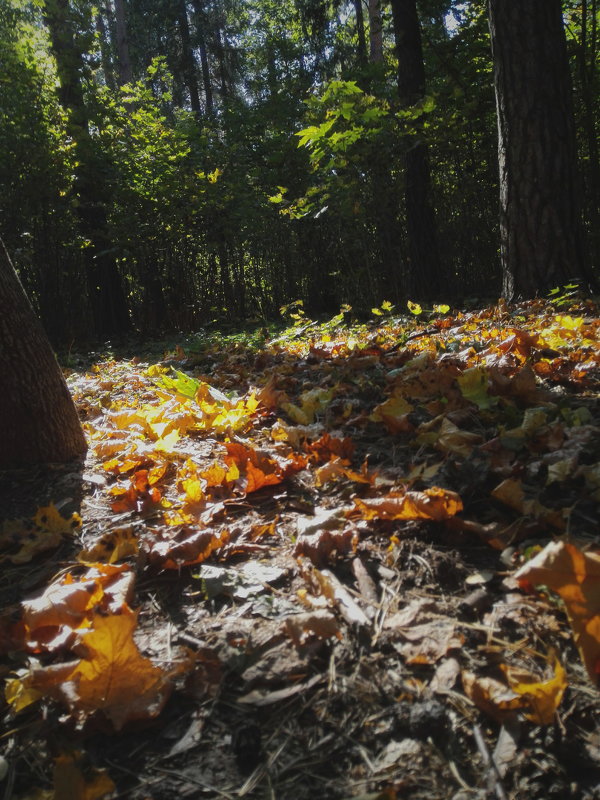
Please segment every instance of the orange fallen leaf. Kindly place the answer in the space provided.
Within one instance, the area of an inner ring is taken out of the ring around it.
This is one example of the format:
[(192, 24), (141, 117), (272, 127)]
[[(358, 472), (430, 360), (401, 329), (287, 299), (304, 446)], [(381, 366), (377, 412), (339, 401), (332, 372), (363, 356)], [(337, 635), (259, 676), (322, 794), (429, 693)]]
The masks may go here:
[(114, 792), (116, 788), (115, 784), (106, 771), (90, 768), (86, 769), (82, 763), (81, 754), (77, 753), (75, 755), (65, 754), (60, 755), (56, 758), (53, 772), (54, 790), (53, 800), (99, 800)]
[(525, 715), (528, 719), (537, 724), (543, 725), (552, 724), (555, 714), (567, 686), (566, 673), (559, 660), (555, 658), (553, 677), (542, 682), (529, 672), (504, 665), (502, 667), (512, 691), (521, 696), (530, 709)]
[(116, 730), (120, 730), (129, 721), (153, 718), (159, 714), (170, 694), (172, 687), (168, 674), (141, 655), (133, 639), (133, 632), (137, 623), (137, 614), (124, 607), (120, 614), (105, 616), (98, 614), (94, 616), (92, 629), (81, 637), (81, 648), (86, 654), (78, 663), (61, 665), (34, 670), (31, 677), (30, 686), (64, 703), (75, 717), (83, 720), (92, 713), (100, 711), (112, 722)]
[(438, 487), (433, 487), (422, 491), (393, 491), (383, 497), (362, 499), (354, 498), (356, 508), (364, 519), (382, 519), (393, 520), (424, 519), (440, 521), (450, 518), (462, 510), (463, 506), (461, 499), (455, 492)]
[(514, 576), (525, 589), (538, 585), (544, 585), (557, 593), (564, 600), (567, 615), (573, 631), (574, 640), (590, 678), (595, 685), (600, 687), (600, 554), (596, 552), (583, 552), (574, 545), (563, 540), (550, 543), (539, 553), (519, 569)]

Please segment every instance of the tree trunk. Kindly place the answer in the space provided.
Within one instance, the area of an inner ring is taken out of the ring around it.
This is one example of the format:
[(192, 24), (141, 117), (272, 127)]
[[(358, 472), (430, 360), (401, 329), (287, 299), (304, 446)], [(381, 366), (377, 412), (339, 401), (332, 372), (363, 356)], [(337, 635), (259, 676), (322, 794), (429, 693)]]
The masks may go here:
[(498, 149), (499, 159), (501, 253), (503, 273), (503, 293), (506, 298), (530, 297), (584, 276), (582, 237), (573, 112), (569, 69), (560, 0), (532, 0), (516, 3), (511, 0), (489, 0), (489, 17), (493, 56), (499, 139)]
[(119, 72), (119, 85), (123, 85), (129, 83), (133, 80), (133, 76), (129, 51), (129, 41), (125, 9), (124, 0), (114, 0), (116, 23), (116, 38)]
[(4, 377), (0, 397), (0, 469), (4, 469), (39, 463), (67, 461), (85, 453), (87, 446), (76, 410), (60, 369), (45, 333), (28, 299), (2, 242), (0, 240), (0, 307), (4, 310), (0, 316), (0, 373)]
[(190, 34), (186, 3), (186, 0), (178, 0), (177, 5), (177, 17), (182, 47), (182, 71), (187, 88), (189, 93), (191, 110), (199, 116), (201, 111), (197, 78), (196, 75), (196, 64), (190, 40)]
[(52, 51), (56, 60), (59, 83), (59, 99), (67, 113), (67, 130), (77, 148), (78, 161), (75, 172), (74, 191), (77, 198), (77, 212), (81, 234), (90, 243), (85, 249), (88, 291), (96, 335), (102, 336), (125, 331), (130, 326), (126, 301), (108, 230), (105, 204), (110, 195), (103, 163), (99, 163), (89, 128), (88, 112), (84, 100), (81, 77), (83, 67), (80, 51), (76, 48), (68, 0), (45, 0), (44, 9), (45, 20), (50, 32)]
[[(435, 218), (431, 197), (431, 184), (427, 146), (419, 132), (415, 136), (407, 137), (405, 142), (406, 152), (404, 157), (405, 177), (405, 201), (409, 256), (408, 293), (413, 296), (429, 300), (436, 293), (440, 272), (440, 267)], [(407, 108), (420, 101), (425, 94), (425, 78), (420, 28), (415, 0), (392, 0), (391, 4), (398, 65), (398, 89), (401, 106)]]
[(211, 114), (214, 106), (212, 84), (206, 43), (205, 28), (205, 20), (203, 0), (192, 0), (195, 13), (195, 25), (199, 51), (203, 85), (205, 97), (205, 110), (207, 114)]
[(101, 9), (96, 12), (95, 22), (99, 40), (101, 57), (102, 68), (104, 73), (105, 81), (108, 88), (114, 91), (116, 87), (113, 65), (110, 49), (110, 42), (107, 29)]
[(367, 61), (367, 54), (365, 29), (364, 16), (362, 4), (363, 0), (354, 0), (358, 45), (357, 50), (359, 64), (364, 65)]
[(381, 0), (368, 0), (369, 30), (370, 50), (369, 57), (370, 63), (383, 63), (383, 25), (381, 11)]

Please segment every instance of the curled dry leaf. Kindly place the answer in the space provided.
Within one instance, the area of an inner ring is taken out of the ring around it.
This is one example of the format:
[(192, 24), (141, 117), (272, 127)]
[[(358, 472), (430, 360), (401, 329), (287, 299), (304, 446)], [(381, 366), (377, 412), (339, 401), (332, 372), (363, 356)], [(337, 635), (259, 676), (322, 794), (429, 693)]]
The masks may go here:
[(287, 617), (282, 624), (282, 629), (292, 640), (296, 646), (300, 646), (311, 634), (320, 639), (325, 639), (333, 637), (341, 639), (342, 637), (338, 622), (333, 614), (326, 610), (316, 610), (311, 612), (294, 615)]
[(364, 519), (380, 519), (395, 520), (422, 519), (440, 521), (450, 518), (462, 510), (463, 505), (459, 495), (455, 492), (438, 487), (433, 487), (422, 491), (393, 491), (384, 496), (376, 498), (354, 498), (356, 509)]
[(596, 552), (583, 552), (574, 545), (563, 541), (557, 541), (549, 544), (539, 553), (516, 572), (514, 576), (525, 589), (540, 585), (547, 586), (562, 597), (573, 632), (575, 643), (591, 680), (596, 686), (600, 686), (600, 554)]

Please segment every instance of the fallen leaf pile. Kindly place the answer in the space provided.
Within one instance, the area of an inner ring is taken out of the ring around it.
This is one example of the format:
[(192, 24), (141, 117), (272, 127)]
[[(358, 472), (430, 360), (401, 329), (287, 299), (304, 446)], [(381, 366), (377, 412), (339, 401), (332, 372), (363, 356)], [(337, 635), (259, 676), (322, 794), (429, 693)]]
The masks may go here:
[[(582, 669), (564, 654), (574, 644), (592, 687), (600, 681), (600, 573), (597, 532), (600, 497), (600, 431), (597, 414), (600, 380), (599, 319), (591, 301), (564, 311), (540, 299), (511, 308), (502, 302), (483, 311), (449, 314), (443, 306), (425, 322), (397, 316), (347, 328), (335, 323), (294, 325), (259, 345), (232, 339), (225, 344), (206, 338), (180, 346), (158, 363), (107, 358), (68, 378), (90, 445), (82, 479), (88, 489), (77, 514), (60, 495), (29, 519), (11, 518), (0, 527), (0, 558), (13, 569), (27, 569), (54, 550), (62, 554), (51, 579), (24, 595), (0, 617), (0, 647), (8, 660), (4, 672), (7, 721), (18, 727), (21, 714), (39, 715), (78, 734), (71, 749), (54, 752), (54, 785), (57, 798), (67, 783), (74, 798), (109, 796), (119, 776), (82, 766), (82, 740), (95, 730), (119, 731), (157, 719), (173, 693), (201, 702), (221, 696), (231, 673), (239, 680), (238, 704), (267, 708), (335, 685), (334, 657), (356, 639), (391, 686), (389, 704), (416, 704), (421, 696), (449, 698), (467, 721), (480, 711), (490, 724), (547, 726), (557, 720), (572, 681), (584, 681)], [(153, 614), (170, 615), (146, 586), (167, 577), (189, 600), (187, 625), (170, 618), (166, 641), (153, 637)], [(462, 574), (447, 555), (428, 556), (406, 544), (420, 539), (474, 554), (491, 569)], [(425, 586), (451, 586), (437, 597), (404, 589), (395, 577), (404, 569), (421, 575)], [(374, 765), (371, 785), (396, 797), (395, 782), (378, 778)], [(325, 651), (332, 660), (328, 669), (318, 660)], [(369, 680), (354, 690), (369, 694)], [(476, 639), (479, 656), (470, 657)]]

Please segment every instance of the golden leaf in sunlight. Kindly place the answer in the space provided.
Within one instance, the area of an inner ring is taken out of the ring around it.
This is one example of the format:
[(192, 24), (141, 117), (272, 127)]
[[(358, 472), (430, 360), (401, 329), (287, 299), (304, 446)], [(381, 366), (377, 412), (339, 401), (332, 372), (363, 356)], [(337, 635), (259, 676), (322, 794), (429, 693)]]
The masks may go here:
[(543, 725), (551, 724), (554, 720), (556, 711), (561, 701), (567, 685), (566, 673), (559, 660), (554, 656), (554, 676), (546, 681), (541, 681), (529, 672), (505, 665), (501, 665), (512, 691), (522, 697), (525, 705), (531, 709), (525, 715), (528, 719), (536, 724)]
[(305, 392), (300, 395), (300, 406), (289, 402), (281, 402), (281, 407), (295, 423), (302, 425), (309, 425), (314, 422), (316, 415), (325, 410), (332, 400), (334, 396), (334, 389), (315, 388)]
[(375, 407), (374, 411), (369, 417), (370, 420), (376, 422), (383, 422), (391, 434), (405, 433), (413, 431), (414, 427), (408, 418), (408, 414), (414, 410), (414, 406), (407, 401), (401, 394), (395, 394), (384, 402)]
[(114, 792), (116, 788), (115, 784), (106, 771), (84, 766), (80, 753), (59, 755), (55, 760), (53, 773), (54, 791), (53, 800), (99, 800)]
[(109, 494), (117, 498), (111, 503), (111, 507), (116, 513), (130, 511), (134, 510), (141, 513), (147, 510), (160, 501), (161, 497), (161, 493), (155, 486), (151, 486), (149, 478), (149, 471), (145, 469), (138, 470), (130, 477), (130, 487), (116, 486), (109, 490)]
[(356, 508), (364, 519), (381, 519), (394, 520), (423, 519), (441, 521), (452, 517), (463, 509), (463, 505), (460, 496), (455, 492), (438, 487), (433, 487), (422, 491), (393, 491), (384, 496), (375, 498), (353, 498)]
[(542, 584), (558, 594), (564, 602), (567, 615), (573, 631), (574, 640), (590, 678), (595, 685), (600, 687), (600, 552), (583, 552), (574, 545), (563, 540), (550, 543), (532, 559), (526, 563), (513, 576), (527, 589)]
[(137, 623), (137, 614), (124, 607), (121, 613), (107, 616), (96, 614), (92, 621), (92, 629), (80, 638), (85, 655), (76, 665), (60, 665), (60, 669), (44, 668), (33, 671), (32, 686), (65, 704), (73, 715), (80, 719), (84, 719), (93, 712), (100, 711), (112, 722), (116, 730), (120, 730), (128, 721), (154, 718), (159, 714), (169, 696), (172, 686), (168, 675), (146, 658), (141, 655), (133, 639), (133, 632)]
[(6, 701), (12, 708), (15, 713), (19, 713), (23, 709), (36, 702), (43, 697), (43, 692), (28, 685), (28, 681), (29, 671), (23, 671), (23, 674), (18, 677), (10, 677), (6, 679), (4, 692)]
[(128, 565), (115, 566), (104, 564), (90, 565), (83, 575), (75, 577), (69, 572), (46, 588), (41, 594), (22, 602), (22, 622), (25, 632), (25, 639), (29, 650), (34, 652), (55, 650), (68, 644), (73, 640), (73, 630), (90, 625), (88, 619), (95, 610), (115, 611), (131, 599), (135, 575)]
[(89, 548), (83, 550), (78, 554), (77, 559), (84, 562), (98, 562), (111, 564), (138, 553), (138, 542), (136, 532), (130, 527), (125, 527), (112, 530), (104, 534)]

